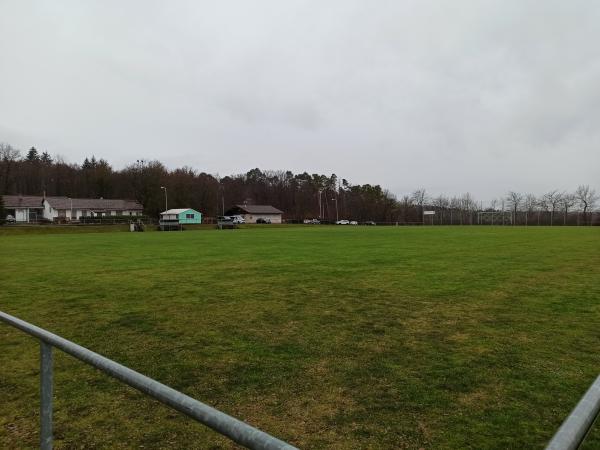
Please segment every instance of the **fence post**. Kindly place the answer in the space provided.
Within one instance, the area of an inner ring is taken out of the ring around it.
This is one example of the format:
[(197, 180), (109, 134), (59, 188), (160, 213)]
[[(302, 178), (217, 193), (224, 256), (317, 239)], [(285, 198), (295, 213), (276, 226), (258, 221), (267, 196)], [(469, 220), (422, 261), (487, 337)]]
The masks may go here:
[(40, 434), (40, 446), (41, 450), (52, 450), (53, 445), (52, 426), (52, 400), (53, 378), (53, 367), (52, 346), (44, 341), (40, 340), (40, 419), (41, 423)]
[(40, 340), (40, 449), (45, 450), (53, 450), (52, 424), (53, 347), (62, 351), (124, 383), (209, 427), (232, 440), (250, 449), (273, 450), (299, 450), (294, 447), (243, 422), (150, 378), (52, 333), (0, 311), (0, 322), (4, 322)]
[(546, 448), (546, 450), (571, 450), (579, 448), (600, 412), (600, 376), (598, 376), (560, 427)]

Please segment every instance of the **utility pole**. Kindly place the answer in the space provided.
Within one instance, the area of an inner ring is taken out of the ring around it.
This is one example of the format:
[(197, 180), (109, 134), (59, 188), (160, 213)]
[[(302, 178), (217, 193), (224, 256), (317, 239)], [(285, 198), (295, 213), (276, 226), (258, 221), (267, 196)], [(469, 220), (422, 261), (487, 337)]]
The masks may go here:
[(161, 186), (161, 189), (164, 190), (165, 196), (165, 211), (169, 210), (168, 209), (168, 205), (167, 192), (167, 188), (163, 186)]
[(319, 219), (322, 219), (322, 191), (323, 190), (319, 189), (318, 194), (319, 213)]
[(333, 198), (332, 197), (332, 201), (335, 201), (336, 209), (336, 222), (339, 221), (338, 206), (338, 204), (337, 197)]

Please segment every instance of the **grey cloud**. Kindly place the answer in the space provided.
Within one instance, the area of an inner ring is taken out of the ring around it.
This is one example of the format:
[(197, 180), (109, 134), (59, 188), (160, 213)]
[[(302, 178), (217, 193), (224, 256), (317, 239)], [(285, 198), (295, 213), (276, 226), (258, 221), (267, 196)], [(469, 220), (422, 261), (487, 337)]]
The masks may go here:
[(542, 192), (553, 188), (570, 189), (583, 182), (600, 187), (600, 110), (600, 46), (600, 4), (594, 1), (466, 0), (451, 2), (415, 1), (367, 1), (149, 2), (25, 2), (6, 0), (0, 4), (0, 139), (26, 149), (30, 144), (77, 162), (93, 152), (120, 166), (140, 157), (161, 159), (171, 166), (188, 165), (213, 173), (240, 172), (256, 167), (330, 173), (334, 172), (356, 182), (377, 182), (398, 194), (419, 186), (452, 194), (468, 190), (485, 200), (512, 190)]

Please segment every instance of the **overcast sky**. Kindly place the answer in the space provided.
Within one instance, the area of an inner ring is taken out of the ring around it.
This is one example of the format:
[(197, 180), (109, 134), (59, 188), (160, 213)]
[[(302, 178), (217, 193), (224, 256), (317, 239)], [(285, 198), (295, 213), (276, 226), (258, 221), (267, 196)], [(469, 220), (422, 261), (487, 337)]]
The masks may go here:
[(159, 159), (171, 168), (186, 165), (214, 174), (243, 173), (254, 167), (335, 174), (356, 183), (377, 183), (400, 195), (422, 186), (432, 193), (470, 193), (484, 201), (510, 190), (539, 193), (555, 188), (572, 190), (580, 183), (600, 188), (600, 5), (597, 0), (399, 1), (138, 1), (46, 1), (0, 0), (0, 140), (25, 150), (32, 146), (80, 163), (89, 154), (108, 159), (117, 169), (137, 159)]

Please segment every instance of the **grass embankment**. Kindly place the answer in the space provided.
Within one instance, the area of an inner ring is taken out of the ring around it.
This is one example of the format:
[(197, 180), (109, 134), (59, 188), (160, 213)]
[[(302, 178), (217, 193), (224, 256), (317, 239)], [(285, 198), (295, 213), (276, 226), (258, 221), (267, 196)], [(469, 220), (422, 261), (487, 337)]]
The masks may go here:
[[(0, 226), (0, 236), (32, 235), (41, 234), (68, 234), (91, 233), (120, 232), (130, 232), (129, 224), (91, 225), (86, 224), (72, 225), (63, 225), (49, 224), (47, 225), (10, 225)], [(237, 225), (235, 229), (270, 228), (304, 227), (307, 225), (286, 225), (288, 224), (279, 225), (242, 224), (244, 225)], [(184, 225), (184, 231), (213, 230), (217, 228), (216, 224), (188, 224)], [(145, 224), (145, 232), (159, 231), (157, 224)]]
[[(543, 446), (600, 370), (600, 228), (389, 227), (260, 227), (233, 231), (166, 233), (108, 233), (0, 237), (0, 309), (52, 331), (137, 370), (303, 448), (526, 448)], [(228, 440), (63, 354), (55, 352), (55, 432), (57, 448), (90, 447), (201, 448), (230, 447)], [(38, 342), (0, 323), (0, 447), (36, 447), (38, 437)], [(593, 431), (588, 446), (600, 445), (600, 432)]]
[(0, 237), (5, 236), (41, 235), (54, 234), (69, 234), (92, 233), (120, 232), (129, 231), (129, 224), (120, 224), (118, 225), (15, 225), (10, 225), (0, 226)]

